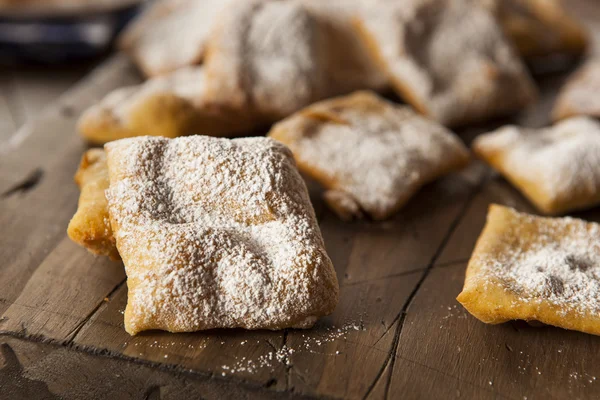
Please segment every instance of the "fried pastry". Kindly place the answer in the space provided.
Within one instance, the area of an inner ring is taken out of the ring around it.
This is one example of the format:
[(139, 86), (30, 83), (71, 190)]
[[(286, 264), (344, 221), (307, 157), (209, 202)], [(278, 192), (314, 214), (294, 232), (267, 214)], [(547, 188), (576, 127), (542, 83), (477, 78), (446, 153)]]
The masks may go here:
[(524, 66), (504, 37), (502, 31), (491, 14), (473, 0), (408, 0), (401, 2), (382, 2), (355, 19), (356, 28), (369, 47), (373, 56), (387, 73), (393, 87), (400, 96), (420, 112), (448, 126), (455, 126), (492, 118), (518, 111), (533, 101), (537, 91)]
[(457, 299), (471, 314), (483, 322), (493, 324), (514, 320), (538, 321), (550, 325), (600, 335), (600, 225), (573, 218), (551, 218), (528, 215), (503, 206), (491, 205), (487, 218), (487, 222), (468, 264), (464, 287)]
[(562, 122), (552, 127), (541, 129), (530, 129), (513, 126), (508, 126), (491, 133), (479, 136), (474, 142), (472, 151), (500, 173), (518, 189), (541, 211), (548, 214), (561, 214), (571, 211), (588, 208), (600, 203), (600, 128), (600, 124), (594, 120), (584, 117), (577, 117)]
[(555, 121), (561, 120), (575, 116), (588, 116), (600, 118), (600, 98), (597, 97), (600, 90), (600, 59), (594, 59), (587, 62), (577, 71), (569, 79), (566, 84), (561, 90), (559, 94), (552, 114)]
[(94, 254), (107, 256), (113, 260), (118, 261), (120, 257), (116, 247), (114, 238), (109, 218), (105, 191), (109, 186), (109, 178), (105, 151), (100, 149), (89, 149), (82, 157), (79, 168), (75, 176), (75, 180), (81, 191), (77, 210), (69, 224), (67, 232), (71, 240), (87, 249)]
[(151, 77), (170, 73), (180, 68), (200, 64), (205, 55), (206, 43), (215, 18), (228, 4), (230, 0), (167, 0), (155, 2), (131, 24), (119, 38), (119, 47), (124, 51), (129, 54), (138, 67), (146, 76)]
[(388, 82), (387, 77), (381, 70), (376, 62), (370, 57), (368, 49), (353, 27), (352, 20), (354, 16), (362, 13), (364, 8), (372, 5), (371, 0), (354, 0), (334, 1), (312, 0), (300, 0), (301, 4), (315, 17), (324, 33), (325, 41), (324, 46), (328, 49), (327, 54), (328, 84), (331, 88), (333, 95), (344, 94), (359, 90), (365, 90), (384, 91), (388, 89)]
[(275, 125), (268, 135), (285, 144), (292, 150), (301, 171), (318, 181), (326, 188), (325, 200), (343, 220), (361, 216), (363, 212), (377, 220), (388, 218), (404, 205), (421, 186), (441, 176), (466, 165), (469, 159), (468, 152), (460, 140), (444, 127), (417, 114), (408, 107), (393, 104), (382, 99), (370, 92), (357, 92), (351, 95), (320, 102), (306, 108)]
[(122, 88), (113, 91), (102, 100), (84, 112), (79, 121), (78, 128), (83, 138), (96, 145), (123, 138), (148, 135), (153, 136), (175, 137), (192, 134), (202, 134), (214, 136), (227, 136), (250, 131), (259, 124), (258, 118), (247, 116), (243, 113), (208, 104), (203, 97), (206, 80), (202, 66), (195, 66), (181, 69), (171, 74), (151, 79), (140, 85)]
[(243, 0), (231, 5), (215, 24), (208, 46), (206, 64), (206, 96), (210, 101), (233, 109), (244, 110), (263, 115), (271, 121), (276, 121), (319, 99), (329, 96), (331, 92), (327, 75), (327, 42), (325, 33), (316, 17), (312, 14), (298, 1)]
[(513, 42), (521, 55), (526, 58), (531, 58), (562, 54), (577, 56), (584, 53), (588, 44), (588, 36), (583, 26), (571, 17), (562, 6), (560, 0), (487, 0), (483, 3), (487, 5), (498, 18), (500, 23), (507, 35)]
[(338, 302), (338, 281), (324, 245), (306, 187), (296, 168), (291, 152), (284, 146), (268, 138), (221, 139), (202, 136), (192, 136), (175, 139), (143, 137), (120, 140), (106, 144), (110, 184), (107, 194), (109, 213), (119, 252), (123, 259), (128, 278), (128, 301), (125, 313), (125, 329), (132, 335), (144, 330), (159, 329), (174, 332), (185, 332), (216, 328), (279, 329), (291, 327), (310, 328), (318, 317), (331, 313)]

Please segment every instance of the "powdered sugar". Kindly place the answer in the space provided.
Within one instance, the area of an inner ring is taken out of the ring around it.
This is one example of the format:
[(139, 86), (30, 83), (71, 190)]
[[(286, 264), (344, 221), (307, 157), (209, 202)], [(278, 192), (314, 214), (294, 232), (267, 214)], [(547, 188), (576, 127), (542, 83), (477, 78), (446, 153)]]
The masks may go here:
[(253, 374), (265, 369), (273, 372), (278, 364), (289, 366), (293, 365), (293, 358), (294, 354), (311, 353), (325, 355), (333, 357), (343, 355), (341, 351), (337, 350), (326, 353), (324, 347), (329, 347), (330, 342), (336, 348), (341, 348), (341, 341), (347, 341), (348, 334), (354, 331), (365, 330), (357, 324), (353, 322), (348, 322), (340, 326), (333, 326), (315, 330), (308, 334), (295, 335), (292, 340), (289, 336), (287, 342), (293, 342), (282, 346), (278, 349), (261, 354), (257, 357), (247, 356), (237, 356), (232, 364), (226, 364), (221, 366), (221, 376), (239, 373), (246, 373)]
[(324, 38), (317, 21), (308, 11), (297, 2), (283, 2), (259, 0), (237, 1), (222, 14), (211, 37), (209, 52), (206, 62), (207, 78), (207, 93), (211, 101), (246, 111), (250, 109), (274, 120), (284, 117), (304, 106), (323, 97), (322, 93), (326, 90)]
[(578, 22), (572, 19), (563, 7), (564, 2), (553, 0), (549, 1), (527, 0), (486, 0), (480, 2), (498, 18), (505, 32), (512, 40), (521, 55), (525, 57), (540, 57), (558, 54), (567, 54), (578, 55), (584, 52), (587, 42), (585, 30)]
[(386, 69), (395, 88), (404, 99), (420, 111), (447, 125), (463, 124), (504, 114), (519, 109), (533, 100), (535, 91), (533, 84), (524, 66), (509, 45), (493, 17), (474, 0), (409, 0), (401, 2), (381, 2), (375, 7), (370, 7), (369, 12), (359, 18), (358, 25), (365, 36), (365, 40), (372, 45), (374, 54)]
[(352, 25), (352, 19), (363, 12), (365, 8), (373, 6), (373, 0), (354, 0), (334, 1), (312, 0), (299, 0), (302, 5), (315, 17), (324, 31), (327, 49), (328, 68), (332, 70), (328, 75), (328, 85), (332, 90), (332, 95), (344, 94), (356, 90), (372, 89), (377, 91), (386, 89), (389, 84), (387, 77), (374, 60), (369, 54), (366, 44), (362, 40)]
[[(403, 204), (424, 184), (453, 169), (463, 166), (468, 159), (467, 151), (457, 137), (440, 125), (418, 115), (408, 108), (393, 105), (367, 92), (359, 92), (350, 96), (322, 102), (309, 107), (275, 126), (268, 135), (290, 146), (302, 170), (314, 177), (329, 189), (344, 192), (350, 197), (342, 199), (346, 202), (353, 198), (366, 212), (375, 218), (385, 218)], [(353, 208), (339, 202), (338, 206), (351, 212)], [(330, 198), (336, 200), (340, 195)]]
[(600, 117), (600, 99), (597, 94), (600, 90), (600, 59), (592, 59), (586, 63), (582, 68), (571, 77), (559, 95), (553, 113), (554, 119), (562, 119), (577, 115), (586, 115), (596, 117)]
[(131, 54), (134, 60), (147, 76), (155, 76), (171, 72), (181, 68), (200, 63), (204, 56), (206, 45), (215, 17), (226, 7), (230, 0), (169, 0), (155, 3), (138, 18), (126, 31), (120, 39), (120, 46)]
[(199, 104), (203, 98), (204, 88), (204, 72), (202, 67), (189, 67), (180, 69), (172, 74), (151, 79), (139, 85), (120, 88), (108, 94), (103, 100), (86, 111), (81, 119), (94, 118), (101, 113), (109, 113), (115, 117), (123, 125), (127, 126), (135, 109), (148, 100), (149, 98), (158, 94), (165, 94), (178, 96), (189, 101), (193, 104)]
[(579, 206), (593, 205), (600, 197), (600, 171), (597, 166), (600, 165), (600, 124), (592, 119), (581, 117), (567, 120), (552, 127), (538, 130), (510, 126), (502, 128), (497, 131), (478, 137), (474, 144), (474, 150), (486, 158), (499, 156), (502, 172), (513, 180), (520, 180), (534, 186), (551, 203), (563, 202), (571, 203), (573, 198), (581, 198)]
[(219, 327), (278, 328), (293, 326), (308, 327), (320, 316), (331, 312), (337, 301), (337, 281), (330, 261), (326, 254), (305, 186), (296, 170), (288, 150), (274, 141), (262, 138), (227, 140), (196, 136), (172, 140), (146, 137), (113, 142), (107, 145), (111, 186), (107, 193), (111, 217), (119, 251), (124, 260), (128, 276), (129, 298), (126, 314), (126, 328), (131, 333), (154, 328), (176, 331), (189, 331)]
[[(514, 243), (510, 246), (502, 246), (502, 250), (491, 258), (488, 254), (476, 254), (474, 262), (482, 265), (479, 275), (488, 282), (501, 282), (522, 301), (533, 303), (546, 302), (559, 307), (560, 313), (598, 314), (600, 310), (600, 225), (571, 218), (552, 219), (536, 217), (511, 211), (516, 218), (514, 228), (498, 239), (503, 243)], [(531, 232), (532, 226), (537, 227)]]

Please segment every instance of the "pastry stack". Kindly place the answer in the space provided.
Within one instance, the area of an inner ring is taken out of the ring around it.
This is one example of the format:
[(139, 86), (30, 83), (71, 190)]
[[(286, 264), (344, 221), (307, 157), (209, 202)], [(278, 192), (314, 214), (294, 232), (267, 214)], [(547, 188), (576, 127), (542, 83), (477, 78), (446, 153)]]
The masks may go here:
[[(79, 132), (90, 144), (104, 146), (85, 153), (75, 179), (81, 189), (79, 207), (67, 230), (71, 239), (96, 254), (123, 261), (128, 277), (129, 295), (124, 326), (131, 335), (149, 329), (185, 332), (215, 328), (277, 329), (311, 327), (317, 319), (334, 311), (340, 290), (302, 176), (313, 178), (324, 188), (323, 196), (330, 209), (343, 220), (364, 219), (378, 221), (394, 217), (423, 185), (467, 166), (472, 156), (452, 129), (511, 115), (534, 103), (538, 92), (529, 67), (545, 57), (581, 58), (589, 42), (585, 30), (561, 8), (558, 0), (406, 0), (350, 0), (334, 2), (315, 0), (166, 0), (152, 4), (122, 35), (118, 44), (147, 79), (143, 83), (112, 92), (80, 116)], [(459, 301), (476, 317), (489, 324), (523, 318), (600, 335), (600, 321), (593, 296), (600, 281), (600, 226), (579, 220), (529, 216), (501, 206), (491, 206), (487, 224), (473, 254)], [(591, 60), (565, 87), (552, 114), (558, 124), (542, 129), (508, 126), (476, 138), (472, 152), (509, 180), (544, 214), (560, 215), (600, 204), (600, 124), (591, 118), (600, 116), (599, 104), (587, 101), (600, 81), (600, 63)], [(392, 94), (404, 102), (403, 106), (381, 97)]]

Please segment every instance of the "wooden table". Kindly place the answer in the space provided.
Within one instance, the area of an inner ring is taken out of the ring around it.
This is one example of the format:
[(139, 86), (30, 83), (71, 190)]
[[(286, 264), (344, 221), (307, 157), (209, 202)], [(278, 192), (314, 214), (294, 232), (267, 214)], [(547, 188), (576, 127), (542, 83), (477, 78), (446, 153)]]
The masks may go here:
[[(35, 71), (4, 71), (0, 85), (0, 399), (85, 398), (134, 399), (331, 397), (336, 398), (518, 398), (600, 398), (600, 338), (550, 327), (536, 328), (517, 322), (489, 327), (470, 316), (454, 299), (462, 288), (465, 266), (484, 221), (488, 203), (496, 202), (531, 212), (535, 211), (511, 186), (477, 161), (464, 171), (425, 187), (395, 219), (381, 223), (342, 223), (323, 205), (318, 188), (311, 184), (311, 193), (329, 253), (335, 265), (341, 286), (341, 302), (333, 315), (320, 320), (312, 331), (288, 330), (279, 332), (224, 330), (187, 334), (148, 332), (131, 338), (123, 329), (126, 286), (123, 265), (92, 256), (69, 241), (64, 230), (75, 210), (79, 192), (72, 179), (85, 145), (75, 133), (75, 122), (82, 111), (113, 88), (140, 81), (127, 59), (117, 56), (104, 63), (60, 99), (52, 99), (88, 68), (83, 66), (67, 72), (48, 72), (46, 81)], [(532, 126), (546, 126), (552, 101), (566, 74), (540, 77), (541, 101), (518, 118), (459, 131), (467, 142), (479, 133), (510, 121)], [(573, 10), (594, 29), (593, 21), (600, 21), (600, 9), (591, 1), (568, 1)], [(600, 221), (600, 209), (577, 215), (593, 221)], [(14, 134), (10, 134), (32, 114), (37, 116)], [(52, 104), (40, 113), (40, 105), (51, 100)]]

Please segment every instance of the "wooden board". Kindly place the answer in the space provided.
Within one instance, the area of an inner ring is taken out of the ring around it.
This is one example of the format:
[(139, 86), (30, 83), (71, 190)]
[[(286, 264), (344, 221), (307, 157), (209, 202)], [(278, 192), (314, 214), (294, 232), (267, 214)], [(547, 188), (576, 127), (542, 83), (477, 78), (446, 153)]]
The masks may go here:
[[(480, 162), (424, 188), (394, 219), (381, 223), (342, 223), (322, 204), (319, 187), (310, 182), (311, 195), (329, 252), (341, 284), (341, 301), (334, 314), (319, 321), (313, 330), (258, 331), (222, 330), (185, 334), (147, 332), (131, 338), (122, 327), (127, 294), (123, 265), (93, 256), (67, 240), (65, 229), (76, 207), (78, 192), (72, 177), (86, 144), (74, 134), (77, 117), (85, 108), (116, 87), (138, 82), (140, 78), (125, 57), (115, 57), (101, 66), (76, 87), (10, 139), (0, 143), (0, 349), (0, 392), (35, 398), (58, 396), (77, 399), (84, 393), (106, 398), (253, 398), (302, 396), (344, 398), (595, 398), (600, 396), (600, 367), (595, 361), (600, 342), (597, 337), (551, 328), (537, 329), (515, 323), (487, 327), (467, 314), (454, 299), (461, 289), (466, 262), (483, 224), (488, 203), (495, 202), (533, 212), (527, 200)], [(541, 77), (542, 99), (516, 121), (531, 126), (545, 126), (554, 97), (566, 74)], [(467, 129), (460, 133), (467, 142), (479, 133), (515, 119)], [(580, 216), (600, 222), (600, 211), (590, 211)]]
[(56, 66), (44, 67), (40, 66), (0, 67), (0, 143), (6, 141), (28, 120), (35, 118), (43, 108), (64, 93), (86, 74), (91, 69), (92, 61), (68, 66)]

